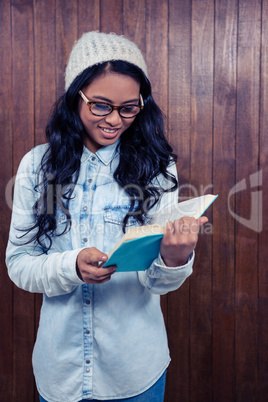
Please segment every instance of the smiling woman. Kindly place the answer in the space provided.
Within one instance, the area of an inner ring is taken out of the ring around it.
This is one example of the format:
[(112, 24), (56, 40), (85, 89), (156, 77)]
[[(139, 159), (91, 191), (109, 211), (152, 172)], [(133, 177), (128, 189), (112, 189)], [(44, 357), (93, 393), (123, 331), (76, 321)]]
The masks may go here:
[(165, 372), (170, 360), (167, 338), (160, 303), (160, 295), (179, 288), (187, 277), (191, 274), (197, 240), (196, 226), (205, 222), (191, 217), (187, 234), (182, 233), (183, 220), (179, 220), (173, 225), (167, 224), (159, 255), (146, 271), (122, 273), (116, 271), (116, 266), (103, 267), (107, 254), (122, 236), (127, 227), (148, 222), (155, 211), (178, 202), (176, 158), (164, 135), (162, 115), (152, 96), (146, 65), (141, 53), (134, 43), (121, 36), (89, 31), (76, 43), (71, 53), (66, 70), (65, 93), (56, 104), (51, 118), (46, 128), (47, 144), (36, 147), (24, 157), (20, 164), (14, 192), (14, 205), (6, 260), (11, 279), (22, 289), (44, 294), (39, 327), (33, 355), (33, 365), (37, 388), (43, 401), (120, 400), (163, 402), (165, 386)]

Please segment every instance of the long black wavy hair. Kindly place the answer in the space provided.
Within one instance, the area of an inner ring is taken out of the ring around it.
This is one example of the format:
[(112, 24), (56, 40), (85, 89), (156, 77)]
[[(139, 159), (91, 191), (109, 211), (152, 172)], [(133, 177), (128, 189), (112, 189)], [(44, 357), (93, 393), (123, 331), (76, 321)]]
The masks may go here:
[[(110, 61), (90, 67), (82, 72), (72, 83), (66, 92), (56, 103), (46, 129), (46, 135), (49, 145), (41, 161), (40, 169), (41, 181), (35, 188), (42, 194), (34, 206), (35, 224), (27, 230), (23, 236), (34, 230), (34, 235), (27, 243), (35, 241), (47, 252), (51, 248), (53, 236), (62, 235), (71, 227), (71, 216), (69, 210), (69, 202), (79, 175), (81, 158), (84, 144), (85, 132), (78, 111), (78, 106), (80, 98), (78, 92), (99, 77), (108, 72), (126, 75), (137, 81), (140, 85), (140, 92), (144, 101), (144, 110), (138, 114), (130, 127), (121, 135), (119, 164), (114, 173), (114, 178), (130, 197), (130, 208), (123, 222), (123, 232), (130, 216), (134, 215), (140, 225), (146, 221), (146, 214), (159, 200), (164, 191), (174, 191), (177, 187), (177, 179), (167, 171), (167, 167), (171, 161), (176, 162), (177, 158), (172, 149), (165, 139), (162, 113), (152, 97), (151, 86), (149, 81), (142, 70), (130, 63), (123, 61)], [(59, 205), (67, 217), (65, 229), (61, 233), (57, 233), (56, 211)], [(157, 177), (161, 172), (170, 183), (170, 189), (164, 189), (152, 185), (152, 180)], [(59, 193), (58, 188), (65, 190)], [(141, 200), (140, 191), (144, 194)]]

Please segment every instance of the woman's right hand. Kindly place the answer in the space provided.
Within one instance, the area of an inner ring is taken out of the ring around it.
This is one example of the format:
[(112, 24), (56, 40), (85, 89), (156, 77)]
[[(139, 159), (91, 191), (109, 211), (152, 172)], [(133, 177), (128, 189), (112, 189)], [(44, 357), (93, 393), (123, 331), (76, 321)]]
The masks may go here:
[(78, 276), (86, 283), (91, 284), (100, 284), (108, 281), (111, 279), (111, 275), (115, 273), (117, 268), (115, 265), (104, 268), (102, 266), (108, 258), (107, 254), (103, 253), (94, 247), (90, 248), (86, 248), (79, 252), (76, 263), (76, 268)]

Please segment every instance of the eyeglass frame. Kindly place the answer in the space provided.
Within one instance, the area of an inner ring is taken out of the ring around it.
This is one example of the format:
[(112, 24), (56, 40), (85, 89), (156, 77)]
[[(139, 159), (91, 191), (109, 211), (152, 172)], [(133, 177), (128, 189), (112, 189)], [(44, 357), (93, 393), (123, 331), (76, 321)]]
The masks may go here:
[[(90, 113), (98, 117), (103, 117), (107, 116), (113, 112), (114, 110), (118, 110), (119, 115), (121, 118), (125, 118), (127, 119), (136, 117), (144, 108), (144, 103), (141, 93), (140, 96), (140, 101), (141, 105), (130, 105), (118, 106), (114, 106), (108, 103), (104, 102), (90, 102), (89, 100), (82, 91), (83, 90), (79, 90), (78, 92), (81, 97), (87, 105), (89, 108)], [(94, 104), (104, 104), (109, 106), (112, 108), (110, 112), (104, 115), (96, 115), (96, 114), (92, 112), (91, 107)], [(135, 106), (140, 108), (139, 112), (133, 116), (130, 117), (122, 116), (120, 112), (125, 106)]]

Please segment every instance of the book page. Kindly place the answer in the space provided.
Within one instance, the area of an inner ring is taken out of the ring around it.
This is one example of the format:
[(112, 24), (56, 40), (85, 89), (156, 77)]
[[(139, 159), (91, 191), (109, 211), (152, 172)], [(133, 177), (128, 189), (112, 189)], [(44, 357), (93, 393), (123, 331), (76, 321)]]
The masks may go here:
[(218, 196), (209, 194), (181, 202), (177, 203), (179, 204), (169, 206), (163, 210), (153, 216), (150, 224), (157, 224), (163, 226), (165, 226), (168, 221), (172, 221), (177, 220), (185, 216), (190, 216), (195, 218), (199, 218), (217, 197)]

